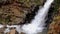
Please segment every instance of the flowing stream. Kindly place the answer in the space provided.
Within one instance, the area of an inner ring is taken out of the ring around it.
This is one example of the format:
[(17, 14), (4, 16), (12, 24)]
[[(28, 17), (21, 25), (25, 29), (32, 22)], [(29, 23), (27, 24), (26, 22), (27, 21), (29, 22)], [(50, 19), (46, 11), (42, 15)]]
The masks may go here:
[[(35, 15), (34, 19), (32, 19), (30, 24), (25, 24), (21, 27), (20, 25), (14, 25), (8, 26), (10, 25), (5, 26), (8, 28), (6, 30), (5, 28), (4, 34), (11, 31), (10, 30), (9, 28), (16, 27), (16, 31), (20, 34), (22, 32), (26, 33), (27, 34), (37, 34), (38, 32), (42, 32), (45, 27), (43, 27), (47, 24), (45, 24), (46, 18), (45, 20), (47, 13), (48, 15), (48, 11), (51, 5), (54, 0), (46, 0), (46, 1), (43, 7), (38, 10), (38, 13), (36, 13), (36, 17)], [(0, 28), (3, 28), (4, 26), (5, 25), (0, 25)]]

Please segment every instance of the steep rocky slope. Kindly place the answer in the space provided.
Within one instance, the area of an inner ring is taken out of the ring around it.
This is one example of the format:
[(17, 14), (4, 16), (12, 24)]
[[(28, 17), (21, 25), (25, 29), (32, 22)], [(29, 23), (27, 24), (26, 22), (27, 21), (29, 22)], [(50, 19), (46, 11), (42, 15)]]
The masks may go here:
[[(9, 25), (18, 24), (16, 25), (20, 24), (20, 25), (25, 23), (26, 21), (30, 21), (31, 20), (30, 17), (31, 19), (33, 15), (34, 15), (37, 10), (34, 8), (36, 8), (41, 5), (42, 6), (43, 5), (45, 1), (43, 0), (0, 0), (0, 24), (6, 25), (9, 24)], [(11, 31), (5, 34), (17, 34), (18, 34), (14, 28), (11, 28)], [(4, 29), (5, 31), (6, 27), (2, 28), (0, 28), (0, 34), (4, 34)], [(23, 34), (22, 32), (21, 34)], [(35, 10), (36, 10), (36, 11), (35, 12)], [(29, 15), (30, 15), (30, 16), (29, 17)], [(12, 33), (12, 32), (13, 32), (14, 33)]]
[(45, 1), (41, 0), (43, 1), (39, 0), (38, 1), (36, 0), (0, 0), (0, 5), (1, 3), (0, 8), (0, 24), (12, 24), (10, 25), (15, 24), (23, 23), (25, 19), (27, 14), (33, 12), (35, 7), (38, 5), (39, 7), (39, 5), (43, 5), (43, 2)]
[(60, 34), (60, 0), (55, 0), (54, 4), (54, 8), (53, 12), (54, 10), (53, 15), (53, 19), (50, 25), (49, 24), (48, 34)]
[[(42, 6), (44, 4), (45, 0), (0, 0), (0, 24), (6, 25), (6, 24), (13, 25), (13, 24), (20, 24), (21, 25), (21, 24), (25, 24), (25, 22), (27, 22), (31, 20), (34, 14), (34, 16), (36, 11), (39, 9), (37, 7), (41, 5)], [(49, 22), (48, 23), (49, 23), (48, 33), (47, 34), (60, 34), (60, 0), (55, 0), (55, 2), (52, 5), (51, 11), (49, 11), (49, 15), (51, 15), (49, 16), (50, 19), (48, 19)], [(18, 34), (14, 28), (11, 29), (11, 31), (8, 33), (7, 34)], [(0, 29), (0, 34), (5, 34), (3, 32), (6, 28), (2, 28)], [(36, 8), (38, 9), (36, 10)], [(23, 34), (22, 32), (21, 34)], [(51, 24), (50, 24), (51, 21)], [(14, 32), (14, 33), (11, 33)], [(29, 16), (29, 15), (31, 15)], [(50, 17), (52, 17), (50, 18)], [(51, 18), (53, 18), (51, 19)], [(52, 11), (52, 12), (51, 11)], [(51, 12), (51, 13), (50, 13)]]

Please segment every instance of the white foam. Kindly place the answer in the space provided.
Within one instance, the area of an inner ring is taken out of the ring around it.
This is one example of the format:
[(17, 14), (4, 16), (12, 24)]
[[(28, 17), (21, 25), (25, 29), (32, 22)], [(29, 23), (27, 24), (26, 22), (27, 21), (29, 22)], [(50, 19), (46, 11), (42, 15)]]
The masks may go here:
[(10, 29), (8, 28), (6, 28), (4, 32), (4, 34), (7, 34), (5, 33), (10, 32)]
[[(16, 27), (16, 31), (20, 34), (22, 31), (27, 34), (35, 34), (39, 32), (42, 32), (45, 27), (44, 27), (46, 19), (45, 18), (47, 14), (51, 4), (54, 0), (47, 0), (43, 7), (42, 8), (38, 10), (38, 12), (34, 18), (31, 22), (30, 24), (24, 24), (21, 29), (20, 25), (14, 25), (8, 26), (10, 25), (5, 26), (7, 27), (7, 29), (5, 29), (4, 33), (10, 32), (10, 29), (9, 28)], [(1, 25), (0, 23), (0, 28), (3, 28), (4, 26), (5, 25)]]
[(48, 11), (50, 7), (51, 3), (55, 0), (47, 0), (43, 7), (42, 8), (38, 10), (38, 12), (34, 18), (31, 22), (30, 24), (24, 24), (22, 28), (23, 29), (23, 33), (24, 32), (27, 34), (35, 34), (39, 32), (42, 32), (43, 31), (46, 19), (45, 18), (48, 13)]
[(0, 23), (0, 28), (3, 28), (4, 26), (5, 25), (1, 25)]
[[(20, 25), (9, 25), (5, 26), (7, 27), (4, 32), (4, 34), (8, 32), (10, 32), (10, 28), (11, 28), (15, 27), (17, 32), (20, 34), (21, 33), (21, 29)], [(4, 26), (5, 25), (1, 25), (0, 23), (0, 28), (3, 28)]]

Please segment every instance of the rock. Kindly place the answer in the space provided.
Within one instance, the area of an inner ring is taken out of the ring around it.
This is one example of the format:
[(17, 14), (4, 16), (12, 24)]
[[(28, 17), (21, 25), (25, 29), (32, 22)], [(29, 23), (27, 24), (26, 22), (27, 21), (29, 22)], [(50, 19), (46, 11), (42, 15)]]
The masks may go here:
[(52, 23), (50, 24), (48, 34), (59, 34), (60, 32), (60, 16), (56, 16), (58, 17), (55, 17)]
[(60, 34), (60, 3), (59, 5), (60, 1), (60, 0), (55, 0), (55, 1), (54, 5), (55, 3), (54, 8), (53, 16), (54, 16), (52, 21), (50, 25), (49, 24), (48, 34)]
[[(23, 23), (25, 21), (26, 18), (26, 15), (31, 14), (31, 13), (33, 14), (35, 11), (34, 10), (36, 6), (42, 6), (44, 2), (44, 0), (0, 0), (0, 24), (7, 25), (8, 24), (8, 25), (14, 25), (14, 24), (17, 24), (18, 25), (18, 24), (21, 25), (21, 23)], [(7, 34), (15, 34), (16, 32), (15, 32), (15, 29), (12, 29), (10, 33), (7, 33)], [(4, 34), (2, 30), (2, 33), (0, 32), (0, 34)], [(13, 31), (14, 33), (12, 33)], [(22, 32), (21, 34), (23, 34)], [(29, 17), (31, 17), (29, 16)], [(1, 30), (0, 30), (1, 31)]]
[[(1, 17), (0, 17), (0, 22), (1, 24), (11, 24), (12, 25), (12, 24), (19, 24), (19, 23), (23, 23), (26, 17), (26, 15), (29, 13), (31, 14), (33, 10), (33, 12), (35, 7), (38, 5), (42, 5), (44, 1), (43, 0), (41, 1), (41, 0), (38, 0), (38, 1), (37, 0), (2, 0), (1, 3), (2, 5), (0, 6), (0, 15)], [(4, 1), (2, 2), (2, 1)], [(3, 3), (3, 4), (2, 3)]]

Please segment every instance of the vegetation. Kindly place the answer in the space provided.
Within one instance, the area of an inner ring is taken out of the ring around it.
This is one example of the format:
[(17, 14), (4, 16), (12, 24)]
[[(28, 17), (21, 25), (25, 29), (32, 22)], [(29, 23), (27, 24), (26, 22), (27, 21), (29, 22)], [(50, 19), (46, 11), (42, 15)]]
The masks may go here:
[(59, 7), (60, 9), (60, 0), (55, 0), (54, 3), (54, 14), (57, 14), (58, 12)]
[[(1, 24), (11, 24), (13, 22), (14, 25), (16, 23), (18, 22), (20, 23), (19, 20), (22, 22), (23, 19), (25, 19), (26, 14), (25, 13), (29, 13), (32, 12), (33, 9), (35, 8), (35, 6), (43, 4), (43, 0), (0, 0), (0, 4), (2, 5), (0, 6), (0, 15), (2, 16), (0, 17), (0, 22)], [(26, 10), (27, 12), (25, 12)], [(22, 14), (22, 16), (20, 16)], [(18, 14), (19, 16), (17, 16)], [(16, 18), (14, 18), (15, 16)], [(22, 14), (23, 11), (23, 14)], [(24, 17), (21, 17), (24, 16)], [(16, 12), (18, 12), (16, 13)], [(22, 18), (24, 18), (22, 19)], [(21, 12), (22, 11), (22, 12)], [(13, 12), (13, 13), (12, 12)], [(25, 13), (24, 12), (25, 12)], [(19, 18), (19, 19), (18, 18)], [(11, 20), (12, 19), (12, 20)], [(16, 19), (17, 19), (17, 20)]]
[(53, 11), (54, 15), (53, 20), (49, 26), (49, 27), (48, 31), (49, 29), (48, 34), (60, 34), (60, 0), (55, 0), (54, 5), (54, 11), (53, 9), (54, 13)]

